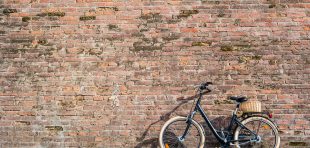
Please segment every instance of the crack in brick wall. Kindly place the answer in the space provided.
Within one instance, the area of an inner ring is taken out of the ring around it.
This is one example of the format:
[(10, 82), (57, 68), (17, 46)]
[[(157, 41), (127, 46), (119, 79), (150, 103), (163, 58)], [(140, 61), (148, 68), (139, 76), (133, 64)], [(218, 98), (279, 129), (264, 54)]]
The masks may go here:
[[(204, 108), (219, 128), (226, 123), (222, 116), (229, 116), (235, 104), (225, 98), (230, 95), (244, 95), (262, 102), (264, 108), (274, 112), (274, 120), (278, 124), (281, 136), (281, 147), (309, 147), (310, 131), (310, 112), (309, 108), (310, 76), (310, 4), (308, 0), (290, 1), (271, 0), (221, 1), (211, 0), (181, 1), (177, 0), (169, 1), (128, 1), (90, 0), (60, 1), (26, 0), (5, 0), (0, 2), (0, 147), (156, 147), (160, 128), (167, 119), (175, 115), (186, 115), (190, 108), (195, 91), (193, 86), (208, 80), (215, 82), (215, 90), (202, 101)], [(207, 128), (207, 146), (213, 147), (217, 145)]]

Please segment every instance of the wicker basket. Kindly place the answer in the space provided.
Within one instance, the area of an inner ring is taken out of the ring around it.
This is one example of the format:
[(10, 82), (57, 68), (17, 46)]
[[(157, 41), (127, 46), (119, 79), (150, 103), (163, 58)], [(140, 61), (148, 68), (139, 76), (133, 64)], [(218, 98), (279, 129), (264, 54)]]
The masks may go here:
[(257, 101), (248, 101), (244, 102), (240, 104), (240, 110), (244, 112), (261, 112), (261, 102)]

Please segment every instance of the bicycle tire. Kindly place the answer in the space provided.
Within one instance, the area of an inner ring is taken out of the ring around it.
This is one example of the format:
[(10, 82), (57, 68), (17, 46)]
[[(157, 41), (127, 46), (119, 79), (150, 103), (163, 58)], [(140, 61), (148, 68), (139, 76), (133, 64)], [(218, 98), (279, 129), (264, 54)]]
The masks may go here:
[[(168, 134), (166, 132), (166, 131), (168, 127), (174, 123), (178, 122), (179, 121), (186, 123), (187, 118), (185, 117), (178, 116), (173, 118), (172, 118), (167, 121), (163, 126), (161, 129), (159, 137), (159, 144), (161, 148), (167, 148), (167, 147), (171, 148), (173, 147), (166, 146), (164, 142), (165, 141), (164, 139), (164, 135)], [(204, 131), (200, 124), (199, 124), (194, 120), (192, 118), (192, 125), (194, 125), (198, 131), (200, 138), (199, 137), (200, 141), (198, 148), (203, 148), (204, 146), (204, 145), (205, 140)], [(190, 130), (194, 127), (192, 127), (188, 130)], [(184, 128), (185, 129), (186, 125)], [(189, 146), (192, 147), (194, 146)]]
[[(270, 127), (270, 128), (274, 134), (275, 138), (275, 143), (273, 147), (275, 148), (279, 148), (280, 146), (280, 137), (277, 128), (274, 124), (273, 122), (268, 119), (264, 117), (258, 116), (254, 116), (247, 118), (240, 122), (248, 128), (250, 128), (246, 125), (251, 122), (258, 121), (262, 122)], [(242, 130), (241, 126), (238, 126), (235, 131), (234, 134), (234, 140), (239, 140), (239, 135), (241, 128)], [(234, 143), (236, 148), (241, 148), (238, 141)], [(260, 128), (261, 124), (260, 122), (257, 129)], [(260, 147), (264, 147), (263, 142)], [(244, 146), (247, 147), (254, 147), (252, 146)], [(265, 127), (263, 127), (266, 129), (269, 129)], [(262, 134), (258, 134), (259, 136)], [(270, 143), (270, 141), (267, 142)], [(270, 148), (270, 146), (268, 147)]]

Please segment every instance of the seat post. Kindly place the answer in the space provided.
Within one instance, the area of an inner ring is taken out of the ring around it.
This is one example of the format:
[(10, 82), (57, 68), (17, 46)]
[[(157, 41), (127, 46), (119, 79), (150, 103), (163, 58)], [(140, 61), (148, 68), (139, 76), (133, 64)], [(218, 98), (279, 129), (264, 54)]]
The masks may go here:
[(235, 111), (232, 113), (237, 114), (237, 112), (240, 106), (240, 102), (236, 102), (237, 104)]
[(238, 108), (239, 110), (240, 104), (238, 101), (237, 104), (236, 108)]

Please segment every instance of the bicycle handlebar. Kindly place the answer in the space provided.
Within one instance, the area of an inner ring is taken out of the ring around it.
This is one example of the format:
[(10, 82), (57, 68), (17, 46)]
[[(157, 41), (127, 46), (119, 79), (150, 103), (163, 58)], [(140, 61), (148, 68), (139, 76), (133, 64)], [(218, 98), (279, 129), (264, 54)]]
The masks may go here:
[(208, 87), (208, 86), (214, 84), (211, 82), (205, 82), (207, 83), (202, 83), (199, 87), (200, 90), (206, 90), (211, 91)]

